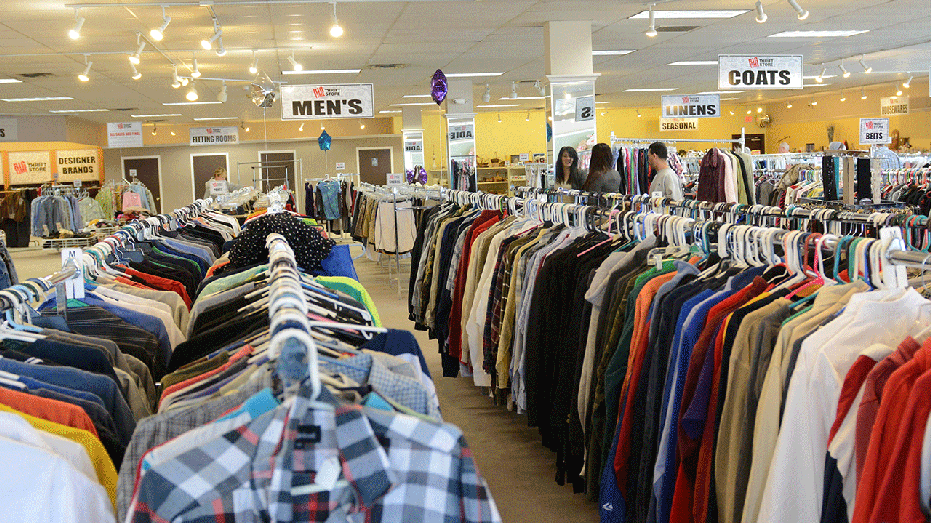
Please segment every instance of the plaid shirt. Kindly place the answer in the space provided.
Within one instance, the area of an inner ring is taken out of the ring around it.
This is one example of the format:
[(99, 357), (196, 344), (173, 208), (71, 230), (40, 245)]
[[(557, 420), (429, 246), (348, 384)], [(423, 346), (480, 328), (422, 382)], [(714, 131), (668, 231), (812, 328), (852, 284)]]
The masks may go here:
[[(130, 522), (306, 521), (389, 521), (393, 522), (438, 521), (497, 522), (501, 519), (458, 429), (449, 425), (426, 422), (414, 417), (353, 406), (336, 407), (335, 411), (313, 407), (304, 389), (294, 400), (249, 424), (151, 469), (142, 480)], [(315, 492), (293, 495), (292, 488), (313, 485), (326, 463), (338, 463), (342, 480), (331, 485), (316, 485)], [(332, 395), (324, 389), (320, 400), (332, 404)]]

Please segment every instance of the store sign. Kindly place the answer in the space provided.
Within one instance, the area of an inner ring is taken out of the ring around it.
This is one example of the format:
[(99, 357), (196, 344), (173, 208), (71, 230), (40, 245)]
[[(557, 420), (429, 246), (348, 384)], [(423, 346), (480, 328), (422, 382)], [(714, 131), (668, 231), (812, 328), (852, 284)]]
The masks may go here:
[(386, 180), (387, 186), (399, 186), (405, 184), (405, 177), (403, 173), (388, 173), (386, 176)]
[(661, 132), (676, 131), (693, 131), (698, 130), (699, 119), (695, 118), (660, 118), (659, 129)]
[(889, 130), (889, 118), (860, 118), (860, 124), (859, 143), (862, 145), (882, 145), (891, 143), (891, 138)]
[(575, 120), (578, 122), (595, 120), (595, 101), (594, 96), (587, 96), (585, 97), (576, 98), (575, 103)]
[(667, 118), (716, 118), (721, 116), (720, 111), (720, 95), (666, 95), (662, 96), (662, 117)]
[(802, 55), (782, 56), (730, 55), (719, 55), (719, 90), (760, 90), (783, 89), (803, 89), (803, 59)]
[(469, 124), (455, 125), (449, 126), (449, 141), (454, 142), (460, 142), (474, 140), (474, 124)]
[(58, 180), (66, 182), (72, 182), (76, 180), (98, 180), (100, 171), (99, 168), (99, 157), (96, 149), (89, 149), (85, 150), (61, 150), (56, 152), (56, 171), (58, 174)]
[(124, 123), (107, 123), (108, 143), (108, 147), (112, 148), (135, 147), (143, 147), (143, 141), (142, 122), (126, 122)]
[(15, 185), (38, 184), (45, 183), (53, 179), (53, 172), (50, 151), (9, 151), (8, 156), (9, 168), (11, 185)]
[(881, 116), (905, 115), (909, 114), (909, 97), (905, 96), (903, 97), (893, 97), (881, 98)]
[(208, 181), (209, 194), (213, 196), (217, 196), (222, 195), (229, 194), (229, 186), (227, 180), (222, 180), (212, 179)]
[(329, 85), (281, 85), (282, 119), (287, 120), (299, 120), (330, 118), (374, 118), (374, 91), (373, 84), (333, 84)]
[(238, 134), (239, 128), (235, 126), (217, 127), (193, 128), (190, 129), (190, 145), (194, 146), (209, 145), (234, 145), (239, 143), (239, 138)]
[(344, 170), (346, 169), (346, 165), (345, 162), (337, 162), (335, 165), (335, 169), (338, 170)]
[(530, 157), (529, 153), (521, 153), (519, 156), (519, 161), (522, 162), (529, 162), (530, 158)]
[(414, 152), (414, 153), (423, 151), (423, 142), (419, 140), (409, 140), (405, 142), (405, 152)]
[(0, 119), (0, 142), (7, 141), (17, 141), (18, 131), (18, 121), (15, 119)]

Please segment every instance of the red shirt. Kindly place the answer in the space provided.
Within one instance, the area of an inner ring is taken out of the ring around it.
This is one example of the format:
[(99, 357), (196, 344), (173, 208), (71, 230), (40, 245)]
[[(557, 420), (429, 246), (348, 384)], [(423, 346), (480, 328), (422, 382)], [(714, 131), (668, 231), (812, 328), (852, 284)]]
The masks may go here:
[(0, 403), (26, 414), (52, 422), (79, 429), (86, 430), (99, 440), (99, 436), (90, 418), (82, 408), (76, 405), (60, 401), (0, 387)]
[(119, 268), (129, 275), (136, 276), (152, 286), (162, 290), (169, 290), (175, 292), (181, 296), (189, 310), (192, 305), (192, 301), (183, 285), (177, 281), (141, 272), (131, 268), (122, 266)]
[(464, 242), (462, 254), (458, 266), (452, 300), (452, 307), (449, 319), (449, 356), (455, 356), (461, 363), (471, 365), (467, 362), (461, 362), (462, 347), (461, 332), (462, 303), (465, 291), (466, 277), (472, 245), (477, 236), (499, 221), (501, 217), (500, 213), (493, 211), (483, 211), (481, 215), (473, 222)]
[(831, 428), (829, 435), (828, 443), (829, 445), (842, 424), (855, 401), (860, 389), (867, 377), (869, 373), (878, 362), (867, 355), (860, 355), (848, 372), (844, 381), (838, 403), (837, 412), (834, 423)]
[(251, 355), (253, 348), (249, 345), (245, 345), (238, 351), (226, 362), (221, 366), (204, 373), (172, 385), (164, 390), (159, 401), (159, 407), (161, 407), (162, 401), (169, 395), (177, 391), (188, 387), (226, 370), (232, 365), (243, 358)]

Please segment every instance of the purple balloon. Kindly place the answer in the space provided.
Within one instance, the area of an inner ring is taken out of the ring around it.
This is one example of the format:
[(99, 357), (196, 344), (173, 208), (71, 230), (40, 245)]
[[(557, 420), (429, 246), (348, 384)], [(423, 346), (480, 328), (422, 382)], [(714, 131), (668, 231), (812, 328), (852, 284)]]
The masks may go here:
[(448, 88), (447, 79), (444, 73), (439, 68), (433, 75), (431, 83), (431, 95), (433, 100), (440, 106), (445, 99), (448, 92)]

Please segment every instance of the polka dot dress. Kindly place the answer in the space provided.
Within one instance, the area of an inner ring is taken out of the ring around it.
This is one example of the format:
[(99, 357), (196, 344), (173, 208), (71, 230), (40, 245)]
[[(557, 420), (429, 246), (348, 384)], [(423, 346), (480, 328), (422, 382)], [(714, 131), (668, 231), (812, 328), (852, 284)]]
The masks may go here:
[(238, 267), (260, 264), (268, 262), (269, 252), (266, 246), (267, 235), (274, 233), (282, 234), (287, 240), (295, 255), (295, 259), (300, 267), (309, 272), (321, 269), (321, 263), (329, 254), (335, 242), (322, 236), (316, 228), (304, 223), (301, 219), (287, 213), (277, 213), (264, 215), (251, 221), (230, 249), (229, 256), (232, 265)]

